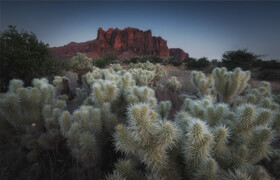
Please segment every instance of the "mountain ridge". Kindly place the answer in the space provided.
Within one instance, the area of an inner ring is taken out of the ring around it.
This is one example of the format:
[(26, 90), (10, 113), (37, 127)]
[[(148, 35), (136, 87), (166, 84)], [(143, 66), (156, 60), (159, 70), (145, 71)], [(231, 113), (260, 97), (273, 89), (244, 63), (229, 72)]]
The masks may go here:
[(143, 31), (136, 28), (128, 27), (121, 30), (118, 28), (110, 28), (105, 31), (101, 28), (98, 29), (97, 35), (96, 39), (83, 42), (71, 42), (63, 46), (57, 47), (52, 47), (51, 50), (57, 55), (63, 57), (71, 57), (75, 56), (78, 52), (84, 53), (89, 57), (95, 59), (100, 57), (104, 55), (109, 52), (114, 53), (121, 59), (130, 58), (136, 56), (147, 56), (170, 57), (174, 57), (178, 58), (182, 60), (189, 57), (188, 53), (185, 53), (182, 49), (178, 48), (168, 48), (166, 40), (159, 36), (152, 36), (152, 30)]

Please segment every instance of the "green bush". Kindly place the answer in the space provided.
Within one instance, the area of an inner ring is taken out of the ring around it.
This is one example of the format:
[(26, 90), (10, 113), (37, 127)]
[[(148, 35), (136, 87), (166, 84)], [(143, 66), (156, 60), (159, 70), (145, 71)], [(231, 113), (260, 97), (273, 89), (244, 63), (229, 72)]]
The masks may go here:
[(95, 60), (94, 65), (100, 68), (103, 68), (110, 64), (115, 60), (117, 59), (117, 56), (113, 53), (108, 53), (106, 54), (102, 57), (99, 58)]
[(124, 60), (123, 62), (127, 64), (132, 63), (144, 63), (149, 61), (151, 63), (162, 63), (163, 61), (163, 59), (159, 57), (155, 56), (136, 56), (134, 57), (133, 57), (129, 59)]
[(243, 69), (243, 70), (247, 70), (251, 69), (256, 61), (258, 60), (259, 56), (260, 55), (255, 55), (254, 53), (250, 52), (249, 53), (247, 49), (238, 49), (240, 50), (233, 51), (229, 51), (225, 52), (222, 56), (222, 60), (223, 66), (227, 67), (230, 70), (235, 69), (233, 68), (239, 67)]
[(52, 55), (48, 45), (38, 40), (34, 33), (29, 33), (25, 31), (18, 32), (15, 26), (10, 25), (8, 30), (1, 32), (0, 37), (0, 55), (1, 59), (0, 74), (0, 86), (2, 91), (6, 89), (9, 81), (14, 78), (19, 78), (25, 81), (25, 85), (30, 85), (33, 78), (41, 77), (45, 77), (50, 78), (56, 75), (61, 73), (63, 69), (67, 66), (67, 61), (63, 62), (59, 60)]
[(200, 58), (196, 60), (195, 58), (190, 58), (192, 57), (189, 58), (185, 60), (186, 64), (187, 69), (188, 68), (195, 69), (203, 69), (209, 66), (210, 64), (209, 60), (205, 57)]
[(261, 69), (280, 69), (280, 61), (275, 60), (271, 60), (269, 61), (261, 61), (260, 65)]
[(154, 63), (162, 63), (163, 62), (162, 58), (155, 56), (146, 56), (146, 58), (144, 58), (146, 63), (148, 60), (149, 62)]
[(269, 81), (274, 80), (279, 80), (280, 78), (280, 72), (278, 70), (272, 69), (265, 69), (261, 71), (260, 72), (258, 76), (258, 79), (263, 80), (271, 80)]
[(98, 68), (102, 68), (107, 67), (105, 66), (111, 63), (102, 58), (100, 58), (98, 59), (94, 62), (95, 66), (100, 67)]
[(174, 66), (180, 66), (182, 64), (182, 60), (178, 59), (180, 58), (171, 57), (168, 61), (168, 63), (173, 65)]

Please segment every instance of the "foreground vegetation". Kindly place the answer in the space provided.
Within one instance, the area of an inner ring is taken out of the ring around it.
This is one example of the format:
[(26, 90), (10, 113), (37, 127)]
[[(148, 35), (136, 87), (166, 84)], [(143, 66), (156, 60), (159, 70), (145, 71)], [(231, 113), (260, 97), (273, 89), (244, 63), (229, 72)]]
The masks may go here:
[[(190, 79), (197, 90), (197, 96), (183, 95), (184, 103), (173, 119), (169, 118), (169, 112), (175, 102), (169, 101), (158, 101), (155, 92), (156, 87), (168, 89), (170, 93), (179, 94), (182, 86), (174, 76), (165, 83), (160, 82), (167, 74), (162, 65), (149, 63), (130, 64), (126, 70), (118, 64), (112, 64), (109, 69), (100, 69), (94, 66), (91, 71), (82, 76), (82, 87), (76, 89), (75, 98), (70, 101), (64, 90), (68, 88), (69, 78), (56, 76), (52, 84), (46, 79), (33, 79), (31, 87), (24, 87), (24, 81), (14, 79), (10, 82), (8, 92), (0, 94), (1, 152), (1, 179), (109, 179), (249, 179), (271, 179), (279, 177), (279, 167), (280, 159), (279, 143), (280, 127), (279, 96), (271, 94), (271, 88), (269, 82), (263, 82), (259, 87), (254, 88), (248, 83), (251, 75), (249, 71), (242, 71), (239, 67), (230, 72), (225, 68), (215, 68), (211, 75), (207, 76), (201, 72), (194, 71)], [(69, 103), (76, 100), (81, 100), (81, 105), (73, 111), (67, 111)]]
[[(182, 61), (175, 58), (136, 57), (123, 61), (123, 66), (113, 62), (117, 57), (110, 53), (94, 61), (79, 52), (70, 62), (58, 61), (50, 52), (47, 45), (38, 41), (34, 34), (25, 32), (18, 33), (12, 25), (9, 30), (1, 34), (1, 71), (0, 82), (1, 86), (0, 101), (0, 179), (138, 179), (233, 179), (258, 180), (275, 179), (280, 177), (280, 130), (279, 95), (273, 94), (269, 82), (262, 82), (257, 88), (250, 83), (251, 72), (242, 70), (253, 70), (257, 68), (263, 72), (279, 68), (279, 61), (262, 61), (255, 55), (245, 50), (232, 51), (224, 53), (222, 62), (210, 61), (205, 57), (197, 59), (192, 58)], [(195, 93), (185, 94), (184, 87), (188, 85), (181, 82), (175, 76), (169, 75), (164, 66), (166, 63), (194, 70), (188, 80), (195, 89)], [(64, 76), (56, 76), (69, 68), (78, 74), (78, 83), (70, 89), (71, 80)], [(165, 92), (167, 97), (161, 98)], [(243, 69), (236, 68), (239, 64)], [(226, 66), (227, 69), (218, 66)]]

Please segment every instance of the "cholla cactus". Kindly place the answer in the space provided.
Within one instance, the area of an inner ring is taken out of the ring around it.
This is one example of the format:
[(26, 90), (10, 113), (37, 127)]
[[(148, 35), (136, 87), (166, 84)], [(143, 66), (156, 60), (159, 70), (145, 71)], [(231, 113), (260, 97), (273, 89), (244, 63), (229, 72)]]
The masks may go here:
[(55, 76), (55, 80), (54, 78), (53, 83), (55, 86), (57, 91), (59, 91), (63, 90), (65, 86), (65, 82), (69, 82), (70, 81), (69, 78), (68, 78), (64, 76), (63, 77), (59, 76)]
[(171, 90), (176, 92), (181, 90), (182, 86), (175, 76), (171, 77), (167, 82), (167, 87)]
[(76, 88), (76, 95), (78, 99), (85, 99), (88, 95), (87, 91), (85, 90), (87, 89), (81, 88)]
[(272, 137), (272, 133), (270, 129), (265, 127), (261, 127), (253, 130), (252, 136), (249, 139), (247, 143), (247, 146), (249, 150), (248, 155), (248, 161), (253, 164), (258, 162), (264, 158), (267, 158), (272, 153), (271, 150), (270, 145)]
[(198, 91), (199, 92), (199, 96), (202, 97), (206, 95), (210, 95), (211, 93), (211, 89), (214, 81), (213, 80), (213, 76), (211, 75), (207, 78), (203, 72), (192, 71), (191, 76), (191, 81), (194, 86)]
[(92, 71), (87, 73), (82, 76), (82, 81), (85, 86), (89, 88), (93, 85), (96, 80), (101, 79), (102, 79), (103, 74), (101, 69), (98, 68), (94, 66), (92, 67)]
[(10, 122), (13, 126), (17, 127), (30, 126), (34, 123), (42, 123), (42, 108), (47, 104), (55, 104), (55, 98), (54, 100), (55, 92), (55, 88), (51, 85), (50, 85), (46, 79), (34, 79), (32, 84), (36, 87), (28, 88), (23, 88), (23, 82), (19, 80), (12, 80), (10, 84), (9, 91), (4, 95), (2, 97), (0, 101), (0, 110), (4, 116), (6, 120)]
[(121, 65), (117, 63), (118, 64), (110, 64), (110, 68), (111, 68), (115, 71), (119, 71), (123, 70), (123, 67)]
[(18, 88), (22, 88), (24, 84), (24, 82), (22, 80), (14, 79), (10, 81), (9, 86), (9, 92), (17, 93), (16, 92), (16, 91)]
[[(128, 71), (124, 70), (102, 69), (97, 68), (83, 76), (84, 87), (78, 90), (78, 97), (86, 97), (82, 106), (72, 112), (65, 111), (67, 96), (63, 95), (56, 96), (56, 92), (60, 87), (63, 77), (56, 77), (54, 83), (56, 87), (48, 83), (47, 79), (34, 79), (32, 87), (24, 88), (22, 80), (11, 80), (8, 93), (0, 94), (0, 120), (1, 130), (7, 127), (6, 131), (12, 129), (9, 133), (14, 135), (7, 143), (14, 143), (13, 139), (21, 139), (19, 147), (26, 152), (26, 158), (32, 161), (44, 158), (43, 154), (50, 151), (62, 158), (62, 152), (69, 152), (89, 172), (97, 172), (99, 178), (109, 172), (102, 172), (105, 163), (110, 166), (115, 162), (115, 170), (105, 178), (107, 179), (243, 179), (253, 179), (260, 180), (273, 178), (266, 172), (265, 168), (270, 167), (270, 173), (277, 177), (277, 168), (280, 157), (278, 148), (276, 143), (279, 139), (280, 123), (279, 105), (271, 92), (270, 84), (265, 82), (257, 88), (248, 87), (243, 90), (241, 85), (236, 90), (230, 89), (237, 79), (242, 79), (241, 84), (247, 83), (247, 73), (237, 69), (232, 73), (222, 69), (214, 70), (213, 75), (217, 74), (215, 81), (216, 90), (222, 102), (216, 102), (216, 96), (206, 95), (198, 98), (186, 96), (183, 107), (175, 116), (175, 122), (166, 119), (172, 104), (168, 101), (162, 101), (158, 103), (153, 89), (149, 87), (136, 85), (137, 81), (131, 72), (151, 72), (156, 75), (156, 68), (163, 68), (149, 63), (135, 65), (138, 69)], [(219, 87), (225, 87), (226, 93), (220, 92)], [(59, 148), (68, 146), (69, 151), (65, 151)], [(155, 76), (149, 85), (154, 84)], [(267, 162), (268, 158), (274, 162)], [(113, 152), (115, 151), (122, 152), (122, 154)]]
[(135, 80), (136, 84), (137, 85), (142, 86), (146, 86), (151, 85), (151, 84), (153, 81), (155, 77), (155, 73), (154, 71), (150, 71), (141, 69), (132, 69), (129, 71), (133, 76)]
[(118, 171), (113, 171), (113, 173), (111, 174), (106, 175), (105, 180), (126, 180), (126, 178), (124, 178), (122, 174)]
[(167, 75), (167, 71), (163, 68), (165, 67), (159, 64), (156, 64), (154, 67), (155, 72), (155, 76), (154, 80), (155, 82), (160, 80), (166, 76)]
[[(185, 134), (185, 138), (181, 139), (183, 153), (185, 158), (185, 163), (188, 171), (192, 174), (191, 178), (198, 179), (222, 179), (230, 177), (232, 178), (251, 177), (257, 179), (261, 177), (270, 178), (261, 165), (262, 173), (257, 174), (254, 165), (260, 161), (272, 156), (275, 152), (272, 146), (272, 141), (275, 137), (274, 130), (279, 131), (278, 124), (279, 118), (277, 108), (273, 108), (273, 100), (270, 95), (270, 88), (266, 82), (261, 91), (264, 97), (257, 99), (256, 103), (246, 103), (247, 99), (245, 97), (245, 104), (239, 106), (222, 103), (216, 103), (211, 96), (206, 96), (201, 99), (194, 99), (186, 98), (181, 111), (176, 115), (175, 122), (180, 127), (180, 131)], [(240, 98), (254, 94), (254, 89), (248, 89)], [(227, 172), (228, 168), (235, 171)], [(193, 132), (201, 132), (201, 134), (196, 134)], [(197, 142), (198, 146), (194, 146)]]
[(260, 99), (259, 104), (261, 107), (270, 109), (274, 111), (278, 111), (279, 109), (279, 104), (275, 103), (272, 98), (264, 97), (266, 98), (261, 98), (261, 101)]
[(77, 53), (77, 55), (72, 58), (71, 64), (71, 68), (76, 72), (84, 71), (88, 71), (92, 69), (93, 64), (92, 63), (92, 59), (87, 57), (85, 54), (81, 53)]
[(10, 84), (9, 91), (1, 96), (0, 103), (0, 110), (1, 120), (8, 122), (16, 128), (21, 130), (18, 135), (23, 137), (22, 138), (21, 144), (29, 150), (26, 156), (28, 160), (33, 161), (37, 160), (40, 154), (40, 152), (46, 149), (49, 150), (55, 150), (61, 138), (60, 137), (58, 121), (59, 116), (63, 109), (65, 108), (66, 104), (65, 100), (59, 99), (55, 97), (55, 87), (49, 84), (47, 79), (41, 78), (43, 79), (35, 79), (32, 81), (33, 87), (23, 88), (23, 82), (19, 80), (12, 80)]
[(155, 94), (154, 90), (148, 87), (143, 86), (143, 87), (134, 86), (126, 89), (125, 90), (124, 95), (125, 101), (126, 99), (127, 104), (134, 104), (142, 102), (142, 103), (146, 103), (150, 104), (153, 109), (156, 110), (157, 106), (157, 99), (155, 98)]
[(224, 174), (223, 179), (224, 180), (230, 180), (228, 179), (233, 180), (252, 180), (250, 175), (248, 175), (246, 171), (239, 169), (234, 169), (236, 170), (232, 171), (231, 170), (228, 172)]
[(214, 159), (210, 159), (206, 161), (202, 166), (202, 168), (197, 171), (194, 175), (194, 179), (216, 180), (218, 177), (218, 170), (217, 163)]
[(217, 92), (221, 101), (228, 103), (231, 103), (234, 98), (238, 95), (246, 88), (248, 80), (250, 79), (250, 72), (248, 71), (243, 71), (239, 68), (236, 68), (233, 72), (225, 70), (227, 69), (225, 68), (215, 68), (212, 73), (214, 78), (215, 83), (215, 89)]
[(275, 112), (273, 115), (272, 126), (273, 129), (279, 134), (280, 134), (280, 113), (279, 112)]
[(188, 132), (186, 135), (186, 140), (184, 143), (182, 151), (183, 151), (183, 155), (185, 159), (185, 163), (186, 163), (188, 169), (193, 171), (199, 167), (204, 165), (210, 158), (211, 157), (210, 146), (213, 140), (213, 136), (208, 130), (208, 128), (206, 124), (202, 121), (198, 119), (194, 118), (190, 121), (188, 128)]
[(182, 107), (182, 110), (186, 112), (188, 112), (194, 117), (200, 118), (203, 119), (206, 117), (206, 112), (208, 115), (208, 111), (207, 113), (206, 109), (213, 106), (213, 98), (210, 96), (206, 96), (202, 99), (198, 100), (194, 100), (187, 98), (186, 98), (184, 103)]
[(167, 119), (169, 111), (170, 111), (171, 107), (171, 102), (169, 101), (163, 101), (159, 103), (158, 110), (159, 113), (161, 118), (163, 119)]
[(177, 128), (173, 123), (166, 121), (159, 121), (158, 114), (153, 111), (148, 104), (141, 103), (139, 104), (131, 105), (128, 110), (128, 126), (121, 125), (121, 124), (117, 126), (117, 130), (114, 136), (115, 146), (118, 151), (121, 151), (127, 154), (133, 154), (137, 156), (145, 165), (153, 170), (159, 170), (167, 166), (168, 158), (167, 151), (173, 146), (180, 136), (180, 134)]
[(234, 129), (234, 134), (239, 136), (241, 137), (245, 137), (251, 133), (252, 132), (251, 130), (256, 127), (261, 125), (264, 126), (268, 124), (271, 120), (272, 116), (272, 112), (266, 109), (262, 109), (262, 108), (259, 109), (254, 106), (255, 105), (247, 104), (246, 104), (239, 107), (238, 107), (237, 111), (237, 115), (235, 120)]
[(77, 53), (77, 55), (73, 57), (71, 63), (70, 62), (71, 70), (72, 68), (73, 72), (77, 72), (78, 74), (78, 82), (81, 83), (82, 83), (82, 75), (87, 72), (92, 70), (92, 65), (93, 67), (92, 60), (92, 59), (87, 57), (85, 54), (81, 53)]
[(226, 144), (227, 144), (230, 133), (227, 127), (226, 127), (222, 125), (217, 127), (216, 127), (212, 130), (214, 138), (213, 149), (213, 153), (215, 158), (219, 160), (220, 160), (224, 159), (227, 154), (228, 156), (228, 150), (229, 150)]
[(119, 94), (119, 89), (114, 81), (104, 80), (99, 80), (99, 81), (94, 83), (92, 87), (92, 93), (93, 101), (99, 105), (106, 102), (112, 102), (117, 99), (117, 98)]
[(175, 123), (177, 126), (184, 134), (188, 132), (187, 131), (186, 127), (188, 127), (190, 122), (193, 117), (193, 115), (192, 117), (189, 113), (182, 111), (181, 111), (177, 113), (175, 119)]
[(131, 162), (133, 161), (129, 159), (119, 159), (115, 164), (115, 169), (113, 173), (106, 176), (105, 180), (113, 179), (111, 180), (122, 179), (143, 179), (143, 174), (139, 171), (136, 170), (136, 166), (135, 162)]
[(95, 166), (98, 162), (98, 156), (100, 156), (100, 144), (103, 141), (96, 138), (99, 137), (102, 132), (101, 110), (97, 108), (93, 108), (92, 106), (82, 106), (72, 114), (72, 117), (68, 111), (64, 111), (60, 117), (59, 121), (61, 132), (68, 140), (68, 144), (72, 152), (73, 156), (77, 158), (78, 160), (82, 162), (85, 167), (91, 167)]
[(135, 82), (132, 76), (129, 72), (126, 72), (125, 74), (121, 76), (119, 84), (120, 88), (120, 89), (124, 91), (125, 89), (130, 87), (135, 86)]
[(157, 81), (159, 81), (167, 75), (167, 72), (162, 65), (158, 64), (155, 65), (149, 62), (145, 62), (147, 63), (140, 63), (134, 64), (130, 64), (130, 68), (140, 68), (144, 70), (153, 71), (154, 71), (155, 76), (154, 74), (154, 77), (153, 81), (154, 85)]
[(275, 103), (275, 99), (271, 93), (271, 86), (269, 82), (261, 82), (260, 86), (257, 88), (249, 89), (246, 94), (247, 95), (242, 96), (238, 96), (233, 102), (234, 106), (240, 106), (240, 105), (248, 103), (260, 106), (264, 108), (267, 108), (272, 110), (275, 111), (279, 110), (279, 104), (277, 104), (277, 98)]

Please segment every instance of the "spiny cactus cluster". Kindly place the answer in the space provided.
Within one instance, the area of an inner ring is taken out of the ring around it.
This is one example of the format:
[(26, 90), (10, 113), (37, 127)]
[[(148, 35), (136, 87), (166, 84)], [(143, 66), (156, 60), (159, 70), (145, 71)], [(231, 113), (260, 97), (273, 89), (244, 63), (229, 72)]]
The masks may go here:
[(148, 62), (144, 63), (142, 63), (130, 64), (130, 68), (134, 69), (135, 68), (139, 68), (144, 70), (153, 71), (155, 72), (154, 81), (155, 82), (160, 80), (166, 76), (167, 75), (167, 71), (163, 68), (165, 67), (159, 64), (155, 64)]
[(111, 68), (115, 71), (119, 71), (123, 70), (123, 67), (119, 64), (110, 64), (110, 68)]
[(77, 55), (72, 58), (71, 65), (71, 69), (75, 72), (83, 72), (91, 70), (93, 66), (92, 61), (92, 59), (87, 57), (86, 54), (81, 53), (77, 53)]
[[(268, 160), (273, 157), (277, 157), (278, 151), (274, 151), (272, 145), (279, 136), (276, 132), (279, 130), (279, 104), (276, 104), (271, 97), (271, 91), (268, 83), (263, 82), (259, 88), (248, 89), (246, 94), (239, 97), (244, 100), (238, 105), (222, 103), (217, 103), (212, 96), (208, 96), (195, 100), (186, 98), (182, 110), (178, 113), (175, 121), (185, 135), (186, 141), (182, 141), (182, 152), (185, 159), (186, 171), (190, 173), (192, 179), (270, 179), (272, 178), (264, 167), (256, 164), (262, 160)], [(261, 92), (264, 96), (255, 101), (248, 97), (253, 96)], [(266, 106), (258, 102), (262, 102), (267, 99)]]
[(152, 81), (153, 82), (155, 78), (155, 71), (151, 71), (143, 69), (139, 69), (141, 68), (137, 69), (131, 69), (130, 72), (133, 76), (135, 80), (137, 85), (142, 86), (146, 86), (151, 85)]
[(231, 103), (233, 99), (243, 91), (248, 85), (247, 83), (250, 78), (251, 74), (249, 71), (243, 71), (239, 68), (237, 68), (232, 72), (226, 70), (228, 69), (224, 68), (215, 68), (213, 71), (213, 75), (215, 83), (214, 82), (215, 89), (217, 92), (221, 101), (228, 103)]
[[(57, 91), (61, 89), (62, 77), (56, 77), (53, 82), (56, 86), (50, 85), (46, 79), (34, 79), (32, 87), (23, 87), (23, 82), (19, 80), (12, 80), (8, 92), (0, 95), (0, 118), (1, 130), (9, 131), (11, 137), (20, 136), (23, 152), (27, 149), (26, 158), (37, 163), (45, 154), (50, 152), (55, 156), (69, 158), (75, 163), (71, 167), (83, 168), (86, 175), (93, 171), (94, 179), (138, 179), (142, 180), (167, 179), (208, 179), (212, 180), (221, 179), (228, 179), (265, 180), (277, 178), (280, 159), (279, 151), (280, 119), (279, 106), (268, 82), (262, 82), (259, 87), (252, 88), (248, 85), (250, 73), (237, 69), (231, 72), (223, 68), (215, 69), (210, 77), (198, 72), (192, 73), (192, 80), (199, 93), (198, 97), (184, 98), (184, 103), (176, 114), (174, 120), (169, 119), (169, 114), (171, 107), (171, 101), (158, 101), (155, 95), (155, 91), (152, 87), (158, 73), (160, 78), (164, 72), (156, 72), (163, 67), (159, 65), (147, 66), (151, 63), (133, 65), (134, 69), (125, 70), (117, 65), (112, 66), (108, 69), (101, 69), (93, 67), (93, 71), (89, 72), (83, 76), (83, 87), (76, 90), (78, 99), (82, 99), (83, 103), (77, 108), (73, 110), (66, 109), (67, 95), (58, 95)], [(178, 89), (180, 83), (174, 77), (168, 81), (172, 88)], [(153, 77), (150, 81), (150, 73)]]
[(175, 76), (174, 76), (170, 77), (170, 78), (167, 82), (167, 87), (171, 90), (175, 92), (177, 92), (181, 90), (182, 86)]
[[(17, 130), (21, 132), (23, 146), (30, 150), (28, 151), (27, 157), (31, 162), (37, 159), (41, 151), (45, 149), (55, 149), (60, 139), (59, 130), (59, 123), (58, 119), (62, 111), (66, 106), (67, 96), (55, 97), (56, 89), (53, 85), (49, 84), (47, 79), (41, 78), (43, 79), (35, 79), (32, 81), (33, 87), (23, 87), (24, 83), (20, 80), (15, 79), (10, 81), (9, 89), (7, 93), (1, 95), (0, 104), (0, 118), (1, 124), (6, 124), (8, 127), (7, 122), (11, 125)], [(2, 126), (1, 130), (4, 131), (5, 130), (5, 126)]]
[(204, 73), (195, 71), (194, 70), (191, 74), (191, 81), (195, 88), (197, 88), (199, 93), (199, 96), (202, 97), (206, 95), (210, 95), (211, 93), (211, 89), (213, 85), (213, 76), (209, 76), (209, 78), (206, 77)]
[[(143, 163), (149, 168), (151, 172), (157, 173), (159, 171), (164, 174), (165, 174), (170, 164), (169, 163), (168, 152), (180, 138), (180, 133), (178, 128), (171, 121), (161, 120), (156, 112), (147, 104), (143, 103), (132, 105), (128, 108), (128, 120), (127, 125), (120, 124), (116, 127), (116, 131), (114, 135), (115, 142), (115, 146), (117, 150), (123, 152), (128, 156), (130, 155), (134, 156)], [(129, 173), (128, 176), (132, 176)]]
[(101, 151), (102, 146), (106, 143), (107, 139), (105, 139), (103, 134), (105, 131), (105, 127), (104, 123), (111, 123), (103, 115), (103, 109), (98, 108), (94, 108), (91, 106), (81, 106), (78, 110), (74, 111), (72, 115), (68, 111), (64, 111), (61, 115), (59, 120), (61, 133), (66, 139), (67, 137), (67, 142), (73, 156), (78, 160), (82, 162), (84, 166), (88, 168), (100, 165), (101, 157)]

